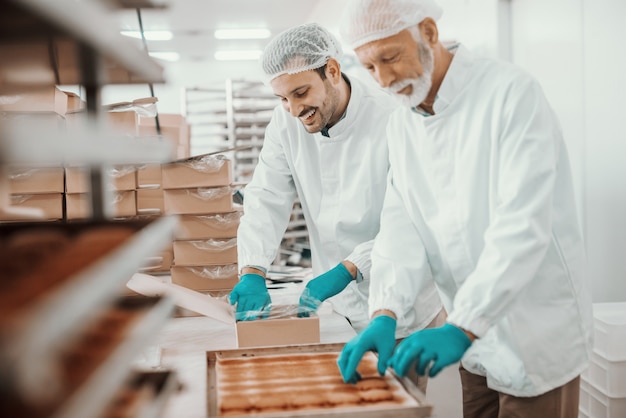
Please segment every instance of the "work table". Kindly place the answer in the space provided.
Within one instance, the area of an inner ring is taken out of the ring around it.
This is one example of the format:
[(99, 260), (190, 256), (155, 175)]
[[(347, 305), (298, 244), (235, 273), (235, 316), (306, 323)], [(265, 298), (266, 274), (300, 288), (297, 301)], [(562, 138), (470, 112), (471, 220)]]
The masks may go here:
[[(155, 369), (167, 369), (175, 371), (182, 386), (180, 391), (170, 399), (163, 414), (164, 418), (207, 418), (207, 388), (206, 375), (207, 351), (211, 351), (237, 348), (235, 326), (204, 316), (197, 317), (180, 317), (170, 319), (156, 336), (151, 346), (147, 347), (143, 354), (145, 362), (144, 367), (156, 366)], [(356, 333), (344, 317), (332, 311), (329, 304), (323, 303), (318, 312), (320, 323), (320, 343), (344, 343), (351, 339)], [(281, 285), (282, 289), (269, 289), (274, 304), (296, 304), (305, 283)]]

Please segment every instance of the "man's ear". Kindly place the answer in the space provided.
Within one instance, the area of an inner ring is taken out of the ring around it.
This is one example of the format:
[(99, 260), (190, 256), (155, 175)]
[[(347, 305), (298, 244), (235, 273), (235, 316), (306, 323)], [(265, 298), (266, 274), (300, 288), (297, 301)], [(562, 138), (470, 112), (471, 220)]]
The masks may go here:
[(334, 82), (338, 82), (341, 78), (341, 70), (339, 62), (335, 59), (333, 58), (329, 58), (326, 64), (326, 69), (327, 77), (331, 79)]
[(432, 47), (438, 43), (438, 29), (435, 21), (432, 18), (426, 17), (418, 26), (423, 41), (430, 45)]

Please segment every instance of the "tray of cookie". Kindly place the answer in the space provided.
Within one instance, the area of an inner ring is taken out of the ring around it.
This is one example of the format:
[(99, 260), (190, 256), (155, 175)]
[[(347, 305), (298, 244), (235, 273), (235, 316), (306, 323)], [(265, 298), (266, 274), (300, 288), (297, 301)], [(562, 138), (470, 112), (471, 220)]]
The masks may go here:
[(290, 416), (376, 418), (431, 417), (432, 407), (426, 401), (423, 393), (408, 379), (399, 377), (389, 369), (383, 377), (377, 373), (377, 357), (371, 352), (365, 355), (358, 368), (362, 378), (356, 385), (343, 383), (337, 364), (337, 359), (343, 344), (314, 344), (214, 351), (207, 353), (207, 408), (209, 417), (251, 417), (277, 418)]
[(128, 383), (131, 369), (130, 365), (143, 348), (173, 314), (175, 302), (169, 297), (147, 297), (143, 298), (120, 298), (108, 308), (103, 310), (87, 329), (65, 341), (38, 361), (34, 359), (29, 365), (20, 364), (19, 374), (10, 381), (4, 380), (0, 398), (0, 410), (8, 416), (37, 418), (52, 417), (73, 418), (96, 417), (114, 400), (119, 388)]

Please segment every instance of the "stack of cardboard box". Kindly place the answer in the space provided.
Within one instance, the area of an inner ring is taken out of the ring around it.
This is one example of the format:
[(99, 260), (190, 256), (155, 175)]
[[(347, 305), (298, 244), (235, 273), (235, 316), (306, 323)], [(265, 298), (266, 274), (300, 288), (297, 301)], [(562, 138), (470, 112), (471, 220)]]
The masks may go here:
[[(13, 211), (0, 211), (0, 221), (26, 220), (30, 216), (43, 220), (68, 220), (87, 219), (91, 217), (90, 180), (91, 168), (85, 165), (61, 164), (53, 167), (47, 166), (20, 165), (11, 163), (6, 170), (7, 179), (2, 181), (8, 185), (0, 187), (3, 194), (10, 193), (7, 205), (22, 211), (14, 216)], [(35, 125), (48, 128), (50, 132), (62, 132), (81, 136), (90, 122), (85, 103), (78, 95), (52, 86), (41, 89), (21, 91), (0, 91), (0, 122), (21, 126)], [(113, 218), (130, 218), (147, 212), (164, 214), (163, 191), (160, 187), (160, 163), (133, 165), (117, 165), (101, 169), (103, 187), (108, 193), (104, 210), (106, 216)], [(157, 135), (155, 118), (147, 115), (156, 114), (157, 98), (150, 97), (103, 106), (102, 111), (102, 121), (106, 129), (115, 134), (134, 138), (139, 137), (157, 141), (172, 141), (173, 149), (172, 159), (189, 157), (190, 130), (184, 116), (175, 114), (159, 114), (161, 135)], [(148, 187), (143, 178), (151, 170), (159, 176), (157, 181)], [(138, 169), (142, 171), (143, 176), (139, 176)]]
[[(55, 220), (63, 218), (63, 205), (64, 177), (63, 168), (38, 165), (26, 165), (11, 161), (2, 161), (7, 165), (4, 175), (8, 178), (1, 180), (7, 182), (9, 196), (6, 200), (10, 206), (18, 210), (23, 210), (25, 215), (29, 209), (34, 209), (33, 215), (42, 220)], [(53, 86), (39, 89), (30, 89), (23, 91), (0, 91), (0, 124), (18, 129), (22, 127), (35, 126), (43, 132), (62, 132), (65, 128), (65, 116), (67, 112), (80, 104), (75, 102), (73, 97)], [(24, 219), (21, 215), (0, 211), (0, 221), (8, 221)]]
[[(38, 209), (42, 220), (55, 220), (63, 218), (63, 202), (64, 180), (63, 168), (59, 167), (39, 167), (14, 165), (9, 167), (8, 173), (10, 198), (9, 202), (12, 207), (19, 208), (29, 208)], [(9, 214), (3, 214), (2, 220), (16, 220), (20, 217), (14, 217)]]
[(203, 292), (228, 291), (237, 283), (238, 277), (236, 234), (242, 212), (233, 206), (231, 183), (232, 183), (232, 168), (231, 161), (220, 155), (205, 155), (162, 165), (162, 182), (165, 214), (179, 215), (180, 219), (173, 243), (174, 264), (171, 268), (172, 283)]
[[(128, 218), (137, 215), (136, 200), (136, 168), (132, 165), (118, 165), (104, 171), (104, 186), (110, 194), (109, 203), (112, 218)], [(65, 186), (66, 210), (66, 218), (70, 220), (91, 218), (91, 202), (89, 196), (90, 186), (89, 179), (91, 174), (85, 166), (67, 166), (65, 170), (66, 182)]]

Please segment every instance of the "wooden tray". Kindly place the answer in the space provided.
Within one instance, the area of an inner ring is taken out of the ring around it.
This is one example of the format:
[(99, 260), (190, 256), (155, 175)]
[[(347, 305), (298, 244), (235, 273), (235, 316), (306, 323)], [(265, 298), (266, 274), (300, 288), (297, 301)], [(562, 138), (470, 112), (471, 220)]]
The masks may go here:
[[(410, 397), (410, 402), (395, 404), (388, 403), (348, 406), (338, 406), (332, 407), (326, 406), (297, 410), (286, 409), (274, 412), (259, 412), (235, 415), (229, 414), (221, 415), (218, 406), (218, 386), (217, 365), (220, 360), (231, 359), (242, 359), (252, 357), (269, 357), (277, 355), (298, 354), (333, 353), (339, 354), (345, 344), (315, 344), (311, 345), (305, 345), (224, 350), (207, 352), (207, 411), (209, 417), (215, 417), (226, 416), (238, 418), (244, 418), (252, 416), (267, 418), (279, 418), (293, 416), (315, 417), (320, 416), (326, 417), (377, 418), (400, 418), (431, 417), (432, 406), (427, 403), (424, 395), (408, 378), (400, 378), (390, 370), (386, 376), (388, 382), (402, 390), (402, 396)], [(284, 386), (292, 387), (287, 381)]]

